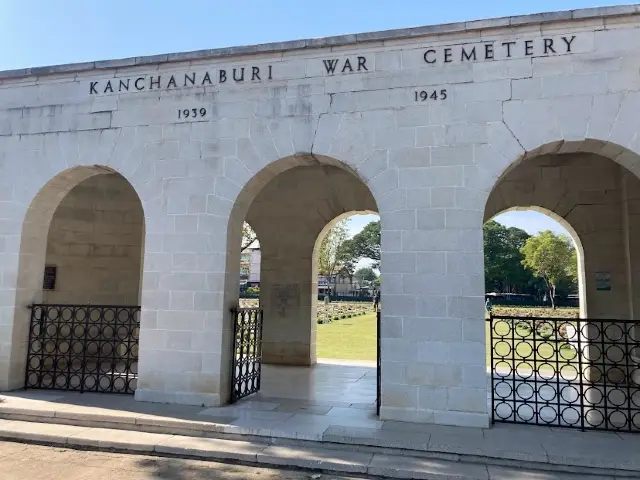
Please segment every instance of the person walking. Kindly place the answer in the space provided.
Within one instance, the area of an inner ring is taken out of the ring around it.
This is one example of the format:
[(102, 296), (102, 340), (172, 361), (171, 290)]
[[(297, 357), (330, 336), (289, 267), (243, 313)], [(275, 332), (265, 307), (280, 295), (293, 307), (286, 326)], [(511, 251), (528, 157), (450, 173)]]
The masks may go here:
[(378, 290), (375, 295), (374, 298), (374, 311), (376, 311), (379, 309), (380, 303), (380, 290)]
[(491, 317), (492, 309), (492, 305), (490, 300), (491, 299), (487, 297), (486, 299), (485, 306), (486, 311), (488, 312)]

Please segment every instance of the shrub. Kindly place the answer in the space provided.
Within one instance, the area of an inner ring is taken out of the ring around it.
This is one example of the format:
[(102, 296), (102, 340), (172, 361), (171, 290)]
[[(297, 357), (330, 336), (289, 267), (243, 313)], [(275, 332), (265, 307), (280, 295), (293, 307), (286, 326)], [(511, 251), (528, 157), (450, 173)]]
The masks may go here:
[(260, 292), (260, 287), (255, 286), (251, 286), (246, 289), (246, 293), (249, 294), (259, 294)]

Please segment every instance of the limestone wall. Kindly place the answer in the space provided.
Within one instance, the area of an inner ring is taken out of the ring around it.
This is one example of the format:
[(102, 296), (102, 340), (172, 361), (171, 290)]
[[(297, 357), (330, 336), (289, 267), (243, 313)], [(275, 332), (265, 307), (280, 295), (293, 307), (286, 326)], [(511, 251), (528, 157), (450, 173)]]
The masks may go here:
[(105, 174), (92, 177), (79, 184), (70, 191), (57, 208), (50, 225), (47, 244), (46, 265), (57, 266), (57, 276), (55, 290), (43, 292), (43, 303), (111, 305), (139, 305), (141, 268), (144, 227), (143, 213), (138, 196), (125, 179), (117, 175)]
[[(500, 19), (245, 48), (131, 59), (0, 73), (0, 365), (0, 387), (19, 387), (25, 355), (25, 306), (34, 300), (34, 285), (41, 284), (45, 257), (32, 227), (48, 208), (46, 200), (72, 187), (79, 173), (102, 165), (120, 173), (130, 182), (144, 205), (146, 224), (140, 368), (137, 399), (215, 405), (228, 400), (232, 341), (229, 309), (237, 297), (240, 229), (253, 201), (282, 172), (303, 165), (334, 166), (354, 175), (371, 191), (382, 220), (382, 418), (476, 426), (488, 425), (483, 279), (482, 232), (486, 200), (502, 173), (521, 158), (554, 153), (594, 153), (613, 160), (634, 175), (639, 175), (640, 85), (640, 16), (633, 6)], [(635, 256), (636, 219), (616, 213), (605, 217), (607, 238), (592, 241), (595, 249), (612, 252), (615, 285), (622, 281), (619, 264), (620, 228), (629, 228), (629, 256)], [(608, 188), (597, 211), (611, 207), (620, 184)], [(585, 240), (594, 231), (583, 213)], [(634, 212), (635, 199), (626, 206)]]

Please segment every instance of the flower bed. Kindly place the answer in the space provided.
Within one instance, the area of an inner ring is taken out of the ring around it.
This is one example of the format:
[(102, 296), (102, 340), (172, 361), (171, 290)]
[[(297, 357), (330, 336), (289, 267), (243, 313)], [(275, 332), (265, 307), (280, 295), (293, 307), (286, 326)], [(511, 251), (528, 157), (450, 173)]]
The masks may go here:
[(338, 321), (344, 319), (362, 315), (373, 312), (373, 308), (372, 304), (360, 302), (333, 302), (328, 304), (318, 303), (317, 314), (317, 323), (329, 323), (333, 321)]
[[(373, 305), (368, 303), (358, 302), (332, 302), (328, 304), (318, 301), (317, 306), (317, 323), (329, 323), (331, 322), (362, 315), (373, 312)], [(240, 299), (240, 308), (256, 308), (260, 305), (258, 299)]]
[(579, 309), (574, 307), (564, 307), (555, 309), (540, 307), (532, 307), (494, 306), (492, 311), (493, 315), (501, 316), (534, 317), (575, 318), (579, 318)]

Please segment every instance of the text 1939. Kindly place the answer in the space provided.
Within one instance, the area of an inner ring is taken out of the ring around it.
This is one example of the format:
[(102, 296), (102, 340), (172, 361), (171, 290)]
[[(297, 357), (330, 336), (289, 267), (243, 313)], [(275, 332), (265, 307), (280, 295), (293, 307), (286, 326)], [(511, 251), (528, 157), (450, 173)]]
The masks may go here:
[(193, 118), (193, 119), (206, 116), (207, 110), (203, 107), (204, 108), (178, 109), (178, 119), (182, 119)]
[(417, 102), (422, 102), (430, 100), (443, 100), (447, 99), (447, 89), (442, 89), (439, 91), (435, 90), (431, 91), (423, 90), (414, 92), (414, 100)]

